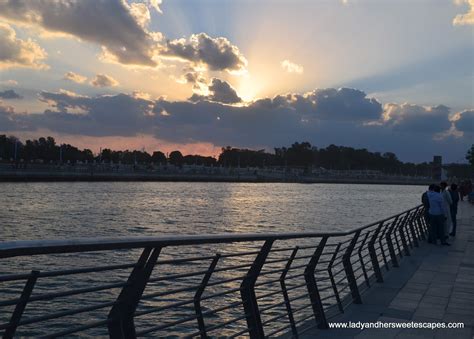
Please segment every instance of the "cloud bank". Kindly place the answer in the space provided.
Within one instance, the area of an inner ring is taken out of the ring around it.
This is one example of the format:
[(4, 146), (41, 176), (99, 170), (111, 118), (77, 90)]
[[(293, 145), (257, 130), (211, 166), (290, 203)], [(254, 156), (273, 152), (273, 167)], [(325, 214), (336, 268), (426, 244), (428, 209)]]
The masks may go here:
[[(469, 141), (468, 133), (472, 133), (474, 114), (472, 110), (459, 113), (460, 118), (452, 123), (449, 108), (441, 105), (428, 107), (410, 104), (382, 104), (374, 98), (369, 98), (363, 91), (347, 88), (316, 89), (304, 94), (292, 93), (258, 100), (238, 106), (216, 101), (218, 96), (221, 101), (229, 101), (220, 89), (227, 88), (224, 81), (212, 79), (210, 96), (196, 101), (170, 101), (163, 98), (152, 100), (148, 97), (131, 94), (102, 95), (93, 97), (80, 95), (68, 91), (50, 92), (42, 91), (39, 98), (50, 107), (40, 114), (28, 114), (15, 112), (13, 108), (2, 104), (0, 111), (0, 125), (2, 130), (15, 131), (26, 131), (48, 130), (62, 134), (100, 137), (150, 135), (171, 143), (208, 143), (219, 146), (231, 145), (242, 147), (270, 147), (286, 145), (297, 140), (307, 140), (315, 144), (326, 145), (331, 143), (365, 147), (375, 145), (385, 151), (426, 156), (427, 150), (463, 151)], [(456, 137), (447, 135), (444, 139), (435, 138), (439, 133), (448, 131), (453, 125), (465, 135)]]

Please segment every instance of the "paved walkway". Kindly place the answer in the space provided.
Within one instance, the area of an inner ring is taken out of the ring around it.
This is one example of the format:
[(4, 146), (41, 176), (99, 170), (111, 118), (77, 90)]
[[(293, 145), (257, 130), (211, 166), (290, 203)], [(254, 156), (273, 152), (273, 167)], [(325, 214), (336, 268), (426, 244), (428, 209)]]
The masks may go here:
[(452, 246), (448, 247), (423, 243), (420, 247), (413, 250), (410, 257), (404, 257), (399, 268), (392, 269), (384, 276), (385, 282), (374, 286), (362, 296), (363, 304), (349, 306), (345, 313), (328, 321), (332, 322), (378, 322), (462, 322), (466, 325), (464, 329), (370, 329), (363, 330), (355, 329), (335, 329), (323, 330), (313, 329), (304, 333), (299, 337), (310, 338), (317, 336), (321, 338), (355, 338), (359, 339), (372, 338), (451, 338), (474, 338), (474, 205), (460, 201), (458, 217), (458, 229), (456, 238), (451, 240)]

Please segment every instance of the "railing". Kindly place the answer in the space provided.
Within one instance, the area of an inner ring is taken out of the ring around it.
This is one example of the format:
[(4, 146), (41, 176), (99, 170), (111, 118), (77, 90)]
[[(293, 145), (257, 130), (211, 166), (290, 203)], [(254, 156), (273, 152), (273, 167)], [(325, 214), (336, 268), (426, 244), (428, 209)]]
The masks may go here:
[(17, 241), (0, 243), (0, 331), (5, 339), (15, 336), (36, 336), (53, 337), (77, 335), (109, 335), (113, 338), (131, 338), (139, 336), (248, 336), (255, 338), (288, 334), (296, 336), (310, 326), (326, 328), (328, 319), (342, 312), (351, 303), (362, 303), (363, 292), (376, 282), (383, 283), (384, 272), (399, 265), (401, 257), (408, 256), (425, 236), (427, 230), (422, 205), (388, 218), (347, 232), (327, 233), (238, 234), (194, 236), (175, 236), (116, 239), (110, 238), (55, 241)]

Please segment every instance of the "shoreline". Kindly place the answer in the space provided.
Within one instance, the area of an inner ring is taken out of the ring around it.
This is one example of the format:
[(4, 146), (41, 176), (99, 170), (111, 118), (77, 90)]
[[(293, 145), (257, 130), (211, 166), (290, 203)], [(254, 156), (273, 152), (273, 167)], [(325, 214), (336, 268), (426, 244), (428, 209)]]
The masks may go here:
[(352, 178), (318, 177), (304, 176), (285, 178), (278, 178), (259, 175), (213, 175), (191, 174), (157, 174), (135, 173), (73, 173), (69, 172), (55, 173), (25, 172), (19, 171), (15, 172), (0, 173), (0, 183), (3, 182), (228, 182), (251, 183), (300, 183), (304, 184), (321, 183), (346, 184), (369, 184), (392, 185), (428, 185), (432, 180), (415, 178), (411, 180), (392, 178)]

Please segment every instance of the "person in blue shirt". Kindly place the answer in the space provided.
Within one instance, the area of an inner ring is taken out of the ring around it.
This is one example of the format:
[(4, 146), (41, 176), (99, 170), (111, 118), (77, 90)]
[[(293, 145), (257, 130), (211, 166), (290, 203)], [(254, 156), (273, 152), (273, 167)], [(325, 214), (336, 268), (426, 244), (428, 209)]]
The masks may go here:
[(429, 204), (429, 218), (432, 230), (435, 235), (435, 239), (432, 239), (435, 245), (438, 239), (440, 239), (442, 245), (451, 246), (446, 240), (444, 229), (444, 223), (446, 219), (447, 211), (445, 210), (445, 206), (440, 187), (436, 185), (432, 191), (428, 191), (427, 193)]

